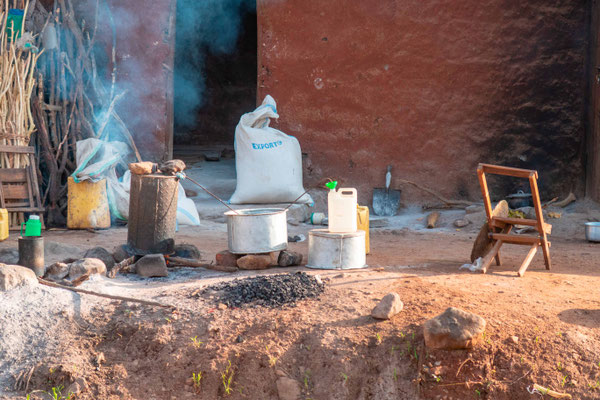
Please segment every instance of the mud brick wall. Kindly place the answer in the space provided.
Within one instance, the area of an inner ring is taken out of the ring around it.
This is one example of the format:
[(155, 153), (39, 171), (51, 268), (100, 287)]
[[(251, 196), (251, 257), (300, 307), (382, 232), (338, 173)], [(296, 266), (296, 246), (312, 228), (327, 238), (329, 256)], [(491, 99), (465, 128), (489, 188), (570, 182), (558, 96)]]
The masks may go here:
[[(324, 177), (340, 178), (349, 186), (358, 187), (362, 203), (370, 199), (372, 186), (383, 186), (386, 165), (393, 164), (395, 176), (417, 181), (436, 189), (448, 197), (481, 199), (475, 169), (479, 162), (495, 163), (539, 170), (542, 198), (562, 195), (571, 190), (582, 193), (584, 185), (585, 96), (589, 1), (535, 0), (526, 2), (497, 0), (469, 1), (399, 0), (258, 0), (258, 98), (270, 93), (277, 101), (281, 119), (273, 126), (299, 138), (305, 154), (305, 180), (312, 184)], [(402, 188), (405, 202), (430, 198), (412, 188)], [(495, 188), (508, 192), (518, 187), (511, 182), (498, 181)]]

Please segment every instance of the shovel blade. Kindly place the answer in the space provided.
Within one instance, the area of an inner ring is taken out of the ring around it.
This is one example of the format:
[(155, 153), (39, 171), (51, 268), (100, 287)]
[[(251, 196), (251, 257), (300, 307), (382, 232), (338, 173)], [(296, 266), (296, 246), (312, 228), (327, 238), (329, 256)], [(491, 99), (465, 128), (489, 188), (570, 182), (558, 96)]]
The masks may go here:
[(396, 190), (374, 189), (373, 194), (373, 210), (376, 215), (381, 216), (392, 216), (396, 215), (399, 207), (400, 201), (400, 191)]

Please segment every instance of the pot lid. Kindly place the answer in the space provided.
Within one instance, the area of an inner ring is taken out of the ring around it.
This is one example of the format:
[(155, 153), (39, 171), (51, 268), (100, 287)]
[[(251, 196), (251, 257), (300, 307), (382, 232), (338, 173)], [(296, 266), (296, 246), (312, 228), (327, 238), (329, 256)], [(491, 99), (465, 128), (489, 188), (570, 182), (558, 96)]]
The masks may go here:
[(508, 195), (507, 198), (527, 198), (532, 196), (531, 193), (525, 193), (521, 190), (520, 189), (517, 193)]

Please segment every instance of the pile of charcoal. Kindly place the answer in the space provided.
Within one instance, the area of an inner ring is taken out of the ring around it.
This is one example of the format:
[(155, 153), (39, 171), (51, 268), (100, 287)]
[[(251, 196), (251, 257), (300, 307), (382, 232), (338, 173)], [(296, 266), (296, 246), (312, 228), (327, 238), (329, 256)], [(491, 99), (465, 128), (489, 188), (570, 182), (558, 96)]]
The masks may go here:
[(215, 293), (215, 302), (224, 304), (230, 307), (240, 307), (246, 305), (270, 307), (295, 306), (298, 301), (309, 298), (317, 298), (324, 290), (324, 285), (321, 280), (303, 272), (263, 276), (235, 280), (211, 286), (204, 289), (203, 293), (210, 292)]

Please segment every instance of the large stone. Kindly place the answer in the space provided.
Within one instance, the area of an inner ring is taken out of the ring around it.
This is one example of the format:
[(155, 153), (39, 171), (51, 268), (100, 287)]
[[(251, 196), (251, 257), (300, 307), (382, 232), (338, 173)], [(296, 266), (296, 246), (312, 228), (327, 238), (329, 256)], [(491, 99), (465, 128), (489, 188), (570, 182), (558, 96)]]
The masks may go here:
[(10, 265), (0, 264), (0, 291), (7, 291), (17, 287), (26, 286), (37, 284), (38, 281), (34, 271), (28, 268), (16, 265)]
[(452, 307), (450, 307), (443, 313), (425, 322), (424, 327), (424, 336), (426, 346), (433, 349), (442, 349), (447, 350), (472, 348), (482, 337), (486, 326), (486, 322), (481, 316)]
[(69, 265), (65, 263), (60, 262), (56, 262), (48, 267), (45, 273), (44, 277), (50, 280), (58, 281), (66, 278), (69, 273)]
[(74, 262), (70, 264), (69, 271), (69, 279), (74, 280), (86, 274), (89, 275), (97, 274), (106, 275), (106, 267), (103, 261), (99, 259), (95, 258), (84, 258)]
[(237, 267), (237, 260), (242, 256), (229, 252), (227, 249), (216, 254), (215, 260), (217, 265), (231, 267)]
[(259, 270), (266, 269), (274, 263), (272, 255), (247, 255), (242, 257), (237, 260), (237, 265), (240, 269), (249, 270)]
[(84, 254), (84, 258), (94, 258), (99, 259), (104, 262), (107, 270), (109, 270), (113, 268), (115, 264), (115, 260), (113, 256), (109, 251), (102, 247), (95, 247), (90, 249)]
[(123, 261), (128, 258), (132, 257), (135, 254), (132, 254), (129, 250), (128, 246), (123, 244), (124, 245), (117, 245), (113, 250), (113, 257), (116, 263), (119, 263)]
[(0, 263), (5, 264), (14, 265), (18, 263), (19, 259), (19, 253), (17, 249), (11, 248), (7, 248), (3, 249), (0, 249)]
[(302, 261), (303, 257), (301, 253), (291, 251), (287, 250), (284, 250), (280, 252), (278, 259), (278, 265), (282, 267), (286, 267), (291, 266), (300, 265)]
[(399, 313), (403, 308), (403, 304), (398, 293), (392, 292), (383, 297), (383, 298), (371, 312), (371, 316), (377, 319), (382, 319), (386, 320)]
[(279, 377), (276, 382), (278, 394), (280, 400), (296, 400), (300, 399), (301, 394), (301, 390), (300, 385), (297, 381), (288, 377)]
[(164, 277), (168, 276), (168, 271), (166, 263), (163, 254), (153, 254), (151, 255), (147, 255), (138, 260), (135, 266), (137, 274), (144, 277)]
[(199, 260), (201, 259), (201, 253), (195, 245), (182, 243), (184, 244), (179, 244), (174, 247), (175, 256), (183, 258)]

